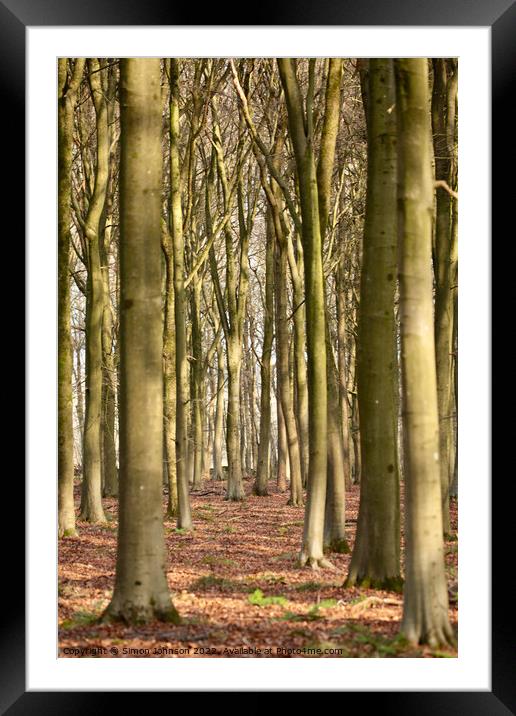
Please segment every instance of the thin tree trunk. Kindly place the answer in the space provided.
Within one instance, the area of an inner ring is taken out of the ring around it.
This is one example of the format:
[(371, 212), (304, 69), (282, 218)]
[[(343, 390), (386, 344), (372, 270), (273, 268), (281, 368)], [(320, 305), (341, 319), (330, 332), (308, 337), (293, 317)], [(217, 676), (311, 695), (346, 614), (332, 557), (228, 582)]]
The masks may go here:
[(278, 434), (278, 452), (276, 468), (276, 481), (277, 487), (280, 492), (285, 492), (287, 488), (287, 482), (290, 472), (287, 437), (285, 423), (283, 415), (279, 393), (278, 389), (276, 389), (277, 428)]
[[(345, 480), (349, 470), (342, 440), (342, 419), (339, 408), (338, 389), (327, 315), (325, 319), (325, 329), (327, 372), (328, 447), (327, 478), (328, 486), (326, 496), (324, 543), (327, 550), (337, 552), (348, 552), (349, 548), (346, 540), (345, 527)], [(343, 59), (331, 58), (328, 62), (328, 68), (325, 98), (325, 106), (319, 159), (317, 169), (317, 186), (321, 242), (325, 241), (331, 194), (331, 182), (334, 164), (335, 150), (340, 114), (340, 90), (343, 68)]]
[(307, 110), (305, 114), (292, 59), (277, 59), (287, 106), (290, 135), (294, 149), (298, 177), (301, 209), (305, 275), (308, 386), (309, 398), (309, 460), (308, 493), (300, 565), (309, 564), (314, 568), (332, 566), (323, 556), (323, 539), (327, 470), (327, 398), (324, 279), (322, 259), (322, 239), (320, 231), (318, 196), (313, 141), (313, 119), (312, 112), (314, 61), (310, 60), (310, 86), (308, 94)]
[(336, 303), (337, 325), (338, 355), (338, 374), (339, 404), (342, 423), (342, 438), (345, 454), (345, 461), (348, 466), (345, 485), (346, 489), (350, 489), (352, 484), (351, 475), (351, 443), (349, 421), (349, 409), (347, 389), (346, 337), (346, 319), (345, 296), (344, 266), (342, 260), (337, 268), (336, 277)]
[(203, 428), (203, 391), (202, 386), (203, 380), (202, 357), (202, 340), (200, 318), (201, 280), (195, 280), (191, 290), (192, 349), (193, 358), (191, 371), (192, 377), (192, 412), (193, 416), (192, 425), (193, 447), (193, 490), (201, 489), (202, 483)]
[(303, 263), (302, 248), (299, 241), (299, 237), (295, 236), (298, 246), (297, 258), (294, 254), (294, 249), (289, 236), (288, 241), (288, 256), (292, 282), (294, 307), (293, 311), (294, 337), (294, 347), (296, 398), (296, 413), (300, 444), (302, 483), (305, 488), (307, 481), (309, 458), (308, 394), (307, 379), (307, 371), (305, 355), (306, 348), (305, 305), (302, 274), (303, 270)]
[(453, 458), (450, 491), (450, 496), (458, 497), (458, 436), (457, 432), (458, 420), (458, 253), (458, 202), (455, 201), (452, 208), (452, 232), (451, 253), (450, 257), (451, 263), (451, 273), (450, 275), (453, 306), (453, 392), (451, 408), (453, 411), (453, 420), (451, 420), (453, 435)]
[(173, 250), (171, 237), (168, 231), (162, 231), (162, 246), (165, 256), (166, 275), (164, 328), (163, 339), (163, 368), (164, 390), (164, 432), (165, 454), (167, 465), (168, 487), (169, 493), (167, 511), (169, 517), (178, 517), (178, 494), (176, 456), (176, 369), (175, 342), (174, 290), (173, 273)]
[(181, 190), (179, 144), (179, 61), (171, 58), (170, 145), (170, 175), (171, 191), (170, 214), (173, 249), (174, 271), (175, 354), (176, 360), (176, 462), (178, 497), (178, 514), (177, 527), (184, 530), (193, 530), (189, 493), (189, 462), (187, 412), (187, 404), (189, 397), (186, 326), (185, 324), (186, 304), (184, 281), (184, 255), (183, 222), (181, 203)]
[(71, 193), (72, 189), (71, 180), (74, 107), (78, 88), (83, 74), (85, 59), (76, 59), (70, 83), (67, 77), (67, 59), (59, 59), (58, 64), (58, 257), (58, 537), (76, 536), (73, 489), (74, 485), (73, 432), (73, 396), (72, 389), (73, 359), (71, 341), (70, 316), (70, 280), (69, 265), (70, 255)]
[(220, 342), (217, 351), (217, 391), (215, 415), (214, 437), (213, 444), (213, 458), (214, 480), (220, 481), (224, 480), (224, 475), (222, 465), (222, 448), (224, 425), (224, 388), (225, 384), (224, 371), (224, 352)]
[(273, 335), (274, 267), (274, 252), (275, 240), (270, 207), (266, 215), (266, 263), (265, 286), (264, 328), (261, 363), (260, 428), (256, 481), (254, 487), (254, 494), (264, 496), (268, 494), (267, 486), (270, 472), (271, 410), (271, 358)]
[(276, 334), (276, 358), (277, 384), (286, 431), (290, 469), (290, 495), (289, 504), (296, 506), (303, 506), (303, 499), (300, 454), (296, 422), (293, 406), (293, 398), (290, 384), (289, 367), (289, 340), (287, 318), (287, 265), (286, 238), (277, 235), (275, 271), (275, 312)]
[(327, 487), (325, 513), (324, 546), (326, 551), (341, 553), (346, 553), (350, 551), (346, 537), (345, 524), (345, 498), (346, 480), (349, 480), (349, 465), (347, 461), (342, 438), (342, 419), (340, 413), (338, 383), (331, 345), (328, 327), (327, 332), (328, 380), (328, 446)]
[(228, 399), (226, 431), (227, 456), (228, 460), (228, 483), (227, 500), (239, 501), (244, 498), (241, 451), (240, 400), (241, 365), (241, 344), (238, 336), (230, 336), (227, 346)]
[(88, 60), (89, 78), (95, 110), (97, 130), (97, 161), (94, 190), (85, 224), (85, 230), (88, 247), (88, 286), (86, 308), (86, 399), (84, 445), (84, 472), (80, 514), (79, 519), (93, 523), (102, 523), (106, 521), (102, 504), (101, 429), (102, 394), (102, 323), (104, 308), (104, 285), (100, 257), (100, 235), (103, 229), (102, 224), (105, 218), (104, 209), (108, 184), (109, 162), (109, 134), (106, 102), (100, 76), (100, 63), (96, 60)]
[[(435, 329), (438, 403), (439, 417), (439, 437), (441, 492), (444, 535), (450, 534), (449, 495), (450, 478), (451, 474), (452, 426), (451, 416), (453, 384), (453, 296), (451, 288), (451, 211), (452, 199), (449, 192), (438, 188), (436, 198), (435, 242), (434, 268), (435, 278)], [(453, 139), (455, 127), (455, 101), (457, 90), (457, 73), (447, 72), (446, 59), (433, 59), (434, 83), (432, 97), (432, 123), (435, 163), (435, 180), (445, 180), (451, 187), (453, 183)]]
[(81, 462), (80, 465), (82, 473), (83, 442), (84, 432), (84, 407), (83, 384), (83, 377), (81, 357), (82, 348), (78, 342), (75, 353), (76, 357), (75, 380), (76, 404), (76, 414), (79, 433), (80, 455)]
[(115, 398), (116, 384), (114, 354), (114, 332), (111, 302), (109, 272), (109, 238), (110, 230), (106, 228), (101, 235), (101, 258), (104, 288), (103, 293), (104, 301), (102, 323), (103, 380), (102, 444), (103, 448), (103, 496), (118, 496), (118, 474), (116, 462), (115, 427)]

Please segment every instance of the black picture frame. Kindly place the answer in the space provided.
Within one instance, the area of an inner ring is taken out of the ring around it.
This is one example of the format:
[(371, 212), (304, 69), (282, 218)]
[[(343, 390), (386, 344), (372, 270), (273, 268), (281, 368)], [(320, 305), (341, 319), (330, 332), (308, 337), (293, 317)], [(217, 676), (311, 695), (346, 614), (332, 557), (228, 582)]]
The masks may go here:
[[(263, 0), (246, 16), (238, 14), (239, 25), (485, 26), (491, 28), (492, 50), (492, 179), (492, 233), (503, 237), (501, 225), (514, 201), (514, 182), (501, 179), (511, 145), (506, 142), (514, 136), (514, 111), (510, 111), (511, 84), (516, 68), (516, 6), (513, 0), (393, 0), (381, 3), (377, 0), (300, 0), (279, 4)], [(134, 2), (127, 0), (87, 0), (72, 3), (65, 0), (0, 0), (0, 46), (3, 60), (0, 64), (0, 88), (9, 140), (5, 149), (12, 152), (9, 168), (9, 182), (6, 205), (18, 220), (9, 243), (23, 247), (22, 233), (25, 210), (22, 188), (25, 183), (25, 46), (27, 26), (128, 25), (145, 26), (168, 25), (195, 25), (201, 15), (204, 26), (225, 24), (224, 6), (212, 4), (206, 8), (185, 4), (181, 7), (153, 0)], [(368, 706), (389, 713), (428, 715), (432, 714), (458, 714), (500, 716), (516, 712), (514, 642), (510, 613), (514, 593), (508, 591), (506, 575), (515, 557), (504, 558), (511, 522), (503, 478), (511, 479), (502, 473), (501, 485), (493, 479), (492, 492), (494, 514), (492, 541), (493, 570), (492, 595), (492, 692), (367, 692)], [(25, 665), (24, 543), (17, 528), (16, 540), (3, 549), (4, 592), (9, 591), (6, 608), (0, 612), (0, 712), (15, 716), (23, 714), (88, 714), (114, 708), (116, 693), (74, 692), (26, 692)], [(17, 479), (10, 477), (7, 489), (12, 493), (10, 505), (24, 504), (24, 486), (19, 474)], [(503, 444), (510, 444), (507, 424), (498, 429), (492, 439), (502, 453)], [(510, 285), (508, 262), (493, 257), (494, 265), (502, 276), (501, 285)], [(501, 313), (505, 303), (503, 298), (493, 296), (492, 318)], [(137, 708), (141, 696), (133, 692), (130, 699)], [(345, 704), (353, 694), (348, 692)]]

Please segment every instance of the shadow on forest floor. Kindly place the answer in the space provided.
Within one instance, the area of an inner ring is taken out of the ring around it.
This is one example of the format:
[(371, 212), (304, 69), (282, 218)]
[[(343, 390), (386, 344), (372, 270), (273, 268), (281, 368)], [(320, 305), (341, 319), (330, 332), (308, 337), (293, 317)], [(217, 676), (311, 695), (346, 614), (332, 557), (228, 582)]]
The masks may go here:
[[(61, 540), (59, 546), (59, 656), (154, 657), (402, 657), (456, 657), (456, 651), (411, 647), (397, 635), (402, 608), (402, 595), (385, 591), (342, 588), (351, 555), (331, 554), (336, 571), (300, 569), (295, 562), (301, 541), (303, 510), (286, 505), (288, 495), (274, 490), (267, 498), (249, 495), (244, 503), (225, 502), (221, 483), (206, 482), (205, 490), (191, 494), (195, 532), (181, 535), (170, 518), (165, 521), (165, 534), (169, 557), (168, 579), (174, 603), (183, 621), (178, 627), (156, 622), (135, 628), (119, 624), (101, 625), (94, 622), (109, 602), (113, 586), (116, 554), (116, 500), (108, 497), (103, 503), (110, 520), (104, 527), (78, 523), (79, 537)], [(456, 629), (457, 541), (450, 540), (446, 545), (447, 576), (451, 595), (450, 618)], [(353, 546), (359, 495), (358, 487), (353, 487), (347, 495), (348, 541)], [(457, 523), (456, 503), (452, 502), (452, 528), (455, 536)], [(246, 491), (250, 492), (251, 483), (246, 481)]]

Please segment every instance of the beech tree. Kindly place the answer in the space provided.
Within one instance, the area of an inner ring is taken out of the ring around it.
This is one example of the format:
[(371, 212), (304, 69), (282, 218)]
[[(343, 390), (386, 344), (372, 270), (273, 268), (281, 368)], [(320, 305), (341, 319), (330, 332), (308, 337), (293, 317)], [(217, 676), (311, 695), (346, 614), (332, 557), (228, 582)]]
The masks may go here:
[(87, 61), (89, 82), (96, 120), (96, 160), (94, 186), (83, 225), (87, 258), (88, 274), (86, 308), (86, 389), (83, 476), (80, 519), (93, 523), (102, 523), (106, 521), (101, 498), (102, 490), (101, 420), (102, 406), (102, 322), (104, 310), (104, 283), (102, 274), (100, 248), (100, 237), (104, 228), (105, 216), (104, 212), (108, 186), (109, 166), (109, 133), (106, 100), (101, 78), (101, 69), (99, 60), (95, 58)]
[(263, 339), (260, 366), (261, 381), (260, 412), (259, 445), (256, 478), (254, 489), (255, 494), (263, 496), (268, 495), (268, 483), (270, 475), (271, 410), (271, 356), (274, 330), (273, 323), (274, 301), (274, 253), (275, 245), (271, 211), (269, 207), (266, 216), (266, 256)]
[(70, 277), (69, 272), (70, 252), (71, 204), (71, 175), (74, 111), (78, 88), (82, 78), (85, 62), (84, 58), (75, 60), (71, 76), (69, 76), (68, 60), (63, 58), (58, 60), (58, 487), (58, 532), (60, 537), (76, 535), (73, 490), (74, 470), (73, 447), (73, 424), (72, 375), (73, 365), (70, 322)]
[[(252, 548), (252, 570), (280, 539), (299, 545), (295, 569), (349, 567), (345, 587), (398, 592), (404, 583), (402, 632), (410, 641), (448, 648), (454, 640), (446, 589), (456, 591), (449, 565), (454, 550), (457, 482), (457, 308), (458, 250), (457, 61), (453, 59), (253, 58), (143, 59), (90, 58), (58, 61), (59, 196), (58, 213), (58, 471), (59, 537), (76, 536), (75, 512), (94, 525), (119, 520), (115, 588), (103, 621), (180, 621), (168, 588), (209, 564), (210, 571), (186, 586), (194, 593), (207, 588), (224, 598), (233, 563), (225, 554), (245, 529), (262, 542)], [(62, 555), (79, 559), (99, 528), (82, 529), (80, 539), (60, 544)], [(189, 569), (167, 575), (167, 548)], [(275, 581), (257, 570), (252, 579), (264, 590)], [(238, 570), (246, 567), (247, 540), (240, 540)], [(196, 556), (210, 541), (224, 556)], [(74, 480), (82, 478), (81, 503), (74, 505)], [(317, 583), (317, 605), (328, 587)], [(301, 586), (284, 579), (286, 593)], [(398, 609), (399, 601), (386, 599), (386, 607)], [(198, 520), (198, 536), (192, 539), (193, 519)], [(104, 544), (113, 538), (104, 526)], [(341, 557), (353, 545), (351, 560)]]
[(358, 404), (360, 413), (362, 474), (357, 534), (346, 584), (352, 586), (359, 584), (376, 588), (400, 589), (400, 543), (399, 482), (397, 448), (397, 362), (394, 305), (397, 271), (397, 186), (396, 163), (397, 149), (394, 76), (393, 62), (389, 59), (370, 59), (367, 75), (367, 95), (368, 175), (361, 278), (358, 348)]
[(174, 306), (175, 325), (175, 378), (176, 382), (175, 421), (175, 451), (178, 497), (178, 528), (189, 530), (193, 528), (188, 491), (190, 467), (190, 458), (187, 441), (188, 417), (186, 404), (189, 400), (186, 325), (186, 300), (184, 284), (185, 279), (184, 256), (183, 223), (181, 196), (181, 182), (179, 148), (179, 60), (172, 59), (170, 65), (171, 98), (170, 105), (170, 219), (173, 262)]
[[(449, 498), (450, 484), (453, 478), (454, 464), (452, 459), (454, 438), (452, 417), (454, 409), (453, 398), (454, 307), (453, 276), (454, 272), (453, 245), (454, 238), (452, 207), (457, 201), (444, 186), (438, 186), (436, 193), (435, 248), (433, 253), (435, 280), (435, 328), (439, 429), (440, 468), (444, 534), (448, 535), (450, 531)], [(451, 188), (455, 185), (456, 166), (454, 144), (456, 119), (457, 75), (457, 61), (452, 59), (434, 58), (433, 63), (432, 124), (436, 182)]]
[(444, 569), (443, 536), (439, 463), (439, 428), (433, 319), (431, 258), (432, 238), (433, 188), (431, 160), (431, 134), (429, 105), (427, 59), (395, 59), (398, 136), (400, 255), (400, 301), (402, 392), (404, 427), (405, 513), (405, 580), (402, 631), (409, 641), (429, 643), (432, 647), (453, 642), (453, 635), (448, 616), (448, 595)]
[(305, 104), (302, 97), (295, 71), (295, 61), (288, 59), (278, 59), (278, 66), (286, 100), (290, 136), (294, 150), (299, 186), (299, 193), (301, 209), (305, 275), (307, 354), (309, 406), (309, 467), (307, 503), (302, 547), (300, 557), (301, 566), (308, 563), (314, 568), (331, 566), (323, 553), (324, 514), (326, 494), (327, 445), (327, 396), (324, 279), (322, 261), (322, 251), (314, 143), (313, 122), (314, 60), (310, 61), (310, 80)]
[(166, 577), (166, 561), (161, 500), (163, 424), (161, 279), (161, 124), (160, 59), (124, 59), (120, 66), (121, 116), (121, 157), (120, 198), (121, 235), (120, 248), (121, 296), (120, 358), (121, 364), (120, 410), (120, 511), (114, 596), (104, 614), (104, 620), (123, 620), (129, 623), (139, 623), (156, 619), (178, 622), (179, 618), (171, 600)]

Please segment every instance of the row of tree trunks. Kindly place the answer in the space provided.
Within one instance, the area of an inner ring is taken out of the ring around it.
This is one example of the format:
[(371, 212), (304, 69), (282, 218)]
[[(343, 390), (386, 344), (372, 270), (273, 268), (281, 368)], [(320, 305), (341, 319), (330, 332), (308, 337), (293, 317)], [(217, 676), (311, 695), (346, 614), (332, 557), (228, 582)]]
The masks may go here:
[[(457, 200), (453, 192), (437, 189), (433, 275), (431, 262), (435, 189), (432, 173), (432, 123), (436, 172), (440, 185), (456, 186), (455, 148), (457, 69), (454, 61), (434, 60), (432, 114), (428, 110), (428, 63), (426, 59), (372, 60), (359, 66), (367, 118), (368, 174), (359, 307), (356, 366), (346, 335), (349, 317), (344, 259), (327, 271), (335, 279), (338, 353), (335, 361), (330, 324), (331, 305), (325, 293), (325, 236), (333, 240), (329, 211), (341, 99), (342, 60), (328, 60), (320, 143), (314, 134), (317, 60), (309, 60), (301, 83), (296, 60), (277, 59), (295, 162), (297, 203), (281, 176), (284, 128), (278, 114), (270, 153), (257, 138), (247, 106), (252, 63), (230, 64), (243, 103), (231, 155), (222, 142), (216, 92), (206, 102), (212, 117), (211, 161), (204, 152), (206, 250), (219, 319), (212, 320), (213, 344), (206, 352), (202, 339), (203, 273), (193, 260), (199, 251), (195, 210), (195, 143), (201, 123), (200, 81), (210, 76), (210, 61), (196, 66), (192, 124), (185, 156), (180, 150), (180, 61), (165, 62), (170, 80), (170, 203), (163, 219), (161, 61), (150, 59), (120, 62), (121, 151), (120, 202), (120, 391), (120, 514), (115, 590), (104, 618), (139, 623), (156, 618), (178, 622), (167, 585), (162, 503), (164, 455), (169, 492), (168, 514), (177, 514), (179, 528), (192, 529), (188, 486), (201, 487), (210, 441), (213, 445), (214, 479), (221, 479), (225, 390), (227, 394), (226, 452), (228, 460), (227, 499), (244, 499), (243, 470), (257, 470), (254, 493), (266, 495), (271, 463), (271, 361), (274, 326), (276, 335), (277, 484), (282, 491), (290, 478), (290, 505), (302, 506), (304, 479), (308, 493), (299, 565), (331, 569), (325, 551), (346, 551), (345, 488), (350, 475), (349, 399), (359, 452), (354, 465), (363, 467), (357, 535), (346, 585), (393, 589), (400, 588), (400, 545), (396, 280), (399, 276), (405, 516), (405, 592), (402, 631), (411, 642), (452, 643), (444, 567), (443, 533), (449, 532), (448, 498), (456, 476), (456, 442), (451, 426), (457, 399)], [(114, 210), (108, 199), (113, 178), (111, 133), (113, 88), (108, 69), (92, 58), (86, 64), (97, 129), (90, 158), (82, 159), (89, 190), (76, 210), (86, 266), (86, 379), (83, 482), (80, 519), (104, 522), (101, 496), (117, 492), (115, 429), (117, 355), (110, 283), (110, 236)], [(75, 102), (85, 64), (59, 61), (59, 535), (74, 534), (72, 361), (69, 292), (72, 142)], [(250, 240), (258, 198), (257, 167), (267, 202), (261, 414), (259, 445), (255, 423), (254, 327), (247, 308)], [(210, 388), (213, 410), (206, 409), (205, 371), (216, 355), (217, 375)], [(212, 412), (213, 438), (206, 443), (203, 431)], [(218, 251), (225, 259), (224, 286), (218, 272)], [(246, 123), (258, 166), (251, 164)], [(288, 266), (291, 279), (292, 312), (289, 316)], [(187, 335), (187, 306), (192, 336)]]
[(273, 210), (276, 237), (275, 276), (274, 286), (275, 290), (276, 359), (277, 385), (286, 432), (290, 470), (290, 495), (289, 504), (296, 506), (303, 506), (303, 498), (301, 462), (297, 425), (294, 410), (293, 394), (291, 389), (289, 363), (289, 339), (287, 306), (287, 241), (281, 221), (280, 214), (281, 209), (278, 205), (278, 194), (277, 189), (273, 190), (276, 200)]

